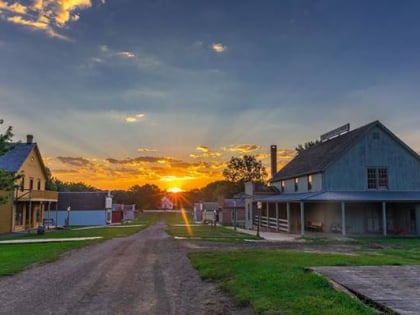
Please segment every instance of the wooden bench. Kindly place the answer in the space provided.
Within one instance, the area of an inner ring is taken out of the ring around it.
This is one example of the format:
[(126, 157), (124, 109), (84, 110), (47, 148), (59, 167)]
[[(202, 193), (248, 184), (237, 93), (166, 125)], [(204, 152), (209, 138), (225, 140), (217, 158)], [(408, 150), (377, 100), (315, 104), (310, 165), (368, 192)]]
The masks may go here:
[(306, 227), (308, 231), (324, 232), (323, 231), (323, 223), (319, 221), (308, 221), (307, 225)]

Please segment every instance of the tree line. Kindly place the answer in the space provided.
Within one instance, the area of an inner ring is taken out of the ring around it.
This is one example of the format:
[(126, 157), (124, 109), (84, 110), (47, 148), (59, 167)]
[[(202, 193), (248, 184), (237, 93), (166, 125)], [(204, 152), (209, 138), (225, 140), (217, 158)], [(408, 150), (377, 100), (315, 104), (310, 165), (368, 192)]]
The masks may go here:
[[(253, 155), (245, 155), (241, 157), (232, 157), (223, 171), (224, 180), (215, 181), (202, 188), (192, 190), (178, 194), (170, 193), (161, 190), (158, 186), (150, 184), (139, 185), (135, 185), (126, 190), (117, 190), (113, 191), (114, 203), (135, 204), (138, 209), (148, 209), (158, 207), (163, 196), (168, 194), (171, 199), (175, 201), (177, 207), (192, 207), (195, 202), (206, 201), (217, 201), (220, 197), (231, 198), (238, 193), (243, 192), (244, 188), (244, 183), (249, 181), (263, 183), (267, 180), (267, 172), (261, 161), (258, 161)], [(96, 191), (100, 190), (93, 186), (80, 182), (66, 182), (52, 176), (51, 171), (47, 168), (47, 176), (46, 189), (51, 191), (66, 192), (73, 192)], [(11, 193), (16, 186), (18, 175), (0, 169), (0, 190)], [(4, 132), (0, 134), (0, 156), (9, 151), (12, 147), (12, 141), (13, 135), (11, 125)], [(298, 154), (311, 147), (318, 144), (318, 141), (311, 141), (302, 145), (298, 145), (295, 149)], [(6, 201), (8, 196), (0, 198), (0, 203)], [(0, 125), (5, 122), (0, 118)]]

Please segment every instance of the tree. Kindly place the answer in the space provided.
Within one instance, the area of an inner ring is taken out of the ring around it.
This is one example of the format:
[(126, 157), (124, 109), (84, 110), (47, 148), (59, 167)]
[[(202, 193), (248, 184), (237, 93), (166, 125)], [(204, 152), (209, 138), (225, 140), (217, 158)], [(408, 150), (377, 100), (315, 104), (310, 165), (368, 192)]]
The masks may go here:
[(298, 154), (299, 154), (311, 147), (320, 143), (319, 139), (314, 141), (305, 142), (302, 146), (302, 144), (299, 144), (295, 149), (297, 153)]
[(86, 184), (82, 182), (64, 182), (52, 176), (50, 169), (46, 167), (47, 178), (46, 185), (46, 190), (52, 191), (65, 192), (87, 192), (96, 191), (100, 190), (95, 187)]
[(255, 157), (249, 155), (245, 155), (242, 157), (232, 157), (227, 166), (223, 171), (223, 175), (227, 181), (232, 182), (263, 182), (267, 175), (267, 173), (261, 161), (257, 161)]
[[(5, 203), (11, 195), (15, 186), (15, 181), (21, 176), (16, 176), (11, 172), (4, 170), (0, 169), (0, 190), (6, 192), (5, 196), (0, 197), (0, 204)], [(11, 126), (9, 126), (3, 134), (0, 134), (0, 156), (1, 156), (8, 152), (11, 148), (11, 142), (13, 135)], [(0, 119), (0, 125), (4, 123), (4, 119)]]
[(216, 201), (219, 197), (232, 198), (236, 194), (243, 191), (244, 185), (243, 187), (243, 182), (235, 182), (223, 180), (219, 181), (216, 181), (208, 184), (208, 185), (201, 189), (200, 200), (205, 201)]

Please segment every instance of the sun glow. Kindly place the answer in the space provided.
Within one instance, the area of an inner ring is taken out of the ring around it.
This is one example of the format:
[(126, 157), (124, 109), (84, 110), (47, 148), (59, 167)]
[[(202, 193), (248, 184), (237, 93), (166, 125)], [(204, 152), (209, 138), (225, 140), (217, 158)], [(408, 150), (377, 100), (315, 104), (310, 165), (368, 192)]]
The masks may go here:
[(182, 189), (178, 187), (170, 187), (172, 188), (168, 188), (167, 191), (171, 193), (177, 193), (182, 192)]

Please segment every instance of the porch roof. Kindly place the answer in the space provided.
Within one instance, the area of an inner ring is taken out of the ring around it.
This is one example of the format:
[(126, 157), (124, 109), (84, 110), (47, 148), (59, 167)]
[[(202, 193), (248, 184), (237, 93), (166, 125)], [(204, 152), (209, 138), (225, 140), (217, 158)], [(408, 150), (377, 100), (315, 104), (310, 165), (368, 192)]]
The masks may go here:
[(268, 196), (257, 196), (260, 198), (254, 198), (254, 200), (269, 202), (305, 201), (310, 202), (334, 201), (337, 202), (341, 201), (354, 202), (383, 202), (381, 201), (390, 202), (420, 202), (420, 191), (362, 191), (360, 192), (319, 192), (305, 193), (283, 194)]

